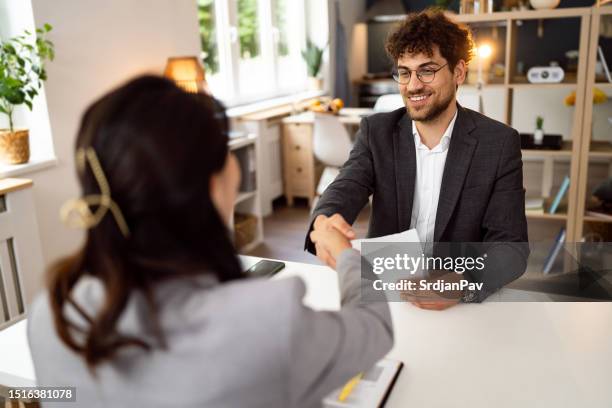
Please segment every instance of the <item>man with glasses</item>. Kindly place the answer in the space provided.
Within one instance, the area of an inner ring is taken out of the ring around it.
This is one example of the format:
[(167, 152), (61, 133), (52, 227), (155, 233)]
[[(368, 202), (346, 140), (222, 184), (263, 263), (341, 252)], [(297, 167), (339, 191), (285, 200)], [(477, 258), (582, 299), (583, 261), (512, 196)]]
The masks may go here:
[[(420, 307), (431, 309), (444, 309), (460, 301), (481, 301), (491, 293), (520, 276), (525, 270), (528, 253), (520, 139), (516, 130), (476, 112), (462, 107), (456, 101), (457, 88), (465, 81), (474, 46), (469, 29), (451, 21), (441, 11), (428, 10), (409, 15), (388, 37), (385, 49), (396, 65), (393, 74), (406, 107), (387, 113), (380, 113), (363, 119), (354, 147), (340, 174), (322, 195), (313, 213), (311, 229), (337, 228), (351, 240), (354, 236), (351, 226), (371, 195), (373, 199), (368, 237), (383, 236), (415, 228), (421, 242), (486, 242), (505, 243), (496, 250), (488, 253), (496, 258), (483, 273), (465, 274), (464, 278), (485, 284), (478, 293), (462, 293), (451, 299), (412, 300)], [(305, 247), (331, 266), (336, 262), (326, 251), (316, 247), (307, 235)], [(457, 274), (449, 274), (449, 279), (457, 278)]]

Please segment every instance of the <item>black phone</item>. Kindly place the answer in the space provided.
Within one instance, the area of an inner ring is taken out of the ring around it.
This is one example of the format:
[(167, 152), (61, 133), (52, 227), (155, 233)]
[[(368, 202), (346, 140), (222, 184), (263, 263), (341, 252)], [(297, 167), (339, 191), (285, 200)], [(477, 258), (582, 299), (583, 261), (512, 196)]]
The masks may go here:
[(248, 277), (268, 277), (272, 276), (280, 271), (285, 267), (285, 263), (276, 261), (265, 260), (261, 260), (249, 268), (245, 273)]

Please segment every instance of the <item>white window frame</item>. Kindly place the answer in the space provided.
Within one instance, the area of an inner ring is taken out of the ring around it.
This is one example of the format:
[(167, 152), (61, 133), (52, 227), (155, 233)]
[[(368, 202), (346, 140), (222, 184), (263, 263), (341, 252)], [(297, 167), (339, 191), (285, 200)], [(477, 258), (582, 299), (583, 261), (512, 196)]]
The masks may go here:
[[(291, 0), (287, 2), (288, 14), (288, 40), (290, 53), (288, 57), (280, 57), (278, 53), (279, 29), (272, 25), (273, 19), (272, 0), (258, 0), (258, 6), (260, 53), (261, 61), (250, 61), (246, 63), (261, 64), (260, 68), (267, 77), (265, 90), (247, 93), (241, 88), (240, 65), (240, 44), (238, 36), (238, 19), (237, 0), (215, 0), (214, 5), (215, 13), (216, 37), (219, 59), (219, 72), (213, 75), (207, 74), (213, 93), (218, 97), (229, 107), (240, 105), (286, 95), (307, 90), (307, 74), (305, 65), (302, 61), (300, 53), (304, 47), (306, 39), (306, 26), (305, 22), (306, 8), (305, 0)], [(287, 65), (287, 61), (294, 61), (296, 79), (292, 85), (283, 87), (280, 81), (279, 69), (283, 65)]]

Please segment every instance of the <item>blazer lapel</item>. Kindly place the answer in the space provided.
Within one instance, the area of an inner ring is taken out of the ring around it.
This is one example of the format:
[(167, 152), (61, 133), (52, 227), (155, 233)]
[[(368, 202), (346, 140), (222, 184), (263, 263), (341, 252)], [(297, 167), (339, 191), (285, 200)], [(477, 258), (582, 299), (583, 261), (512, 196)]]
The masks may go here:
[(477, 138), (470, 133), (475, 129), (475, 124), (467, 111), (457, 103), (458, 112), (452, 134), (443, 174), (436, 217), (434, 233), (434, 241), (438, 242), (447, 227), (462, 190), (467, 173), (470, 166), (473, 154), (477, 143)]
[(397, 202), (398, 233), (410, 228), (416, 176), (416, 151), (412, 129), (412, 121), (406, 113), (398, 123), (393, 136), (394, 149), (393, 150), (396, 176)]

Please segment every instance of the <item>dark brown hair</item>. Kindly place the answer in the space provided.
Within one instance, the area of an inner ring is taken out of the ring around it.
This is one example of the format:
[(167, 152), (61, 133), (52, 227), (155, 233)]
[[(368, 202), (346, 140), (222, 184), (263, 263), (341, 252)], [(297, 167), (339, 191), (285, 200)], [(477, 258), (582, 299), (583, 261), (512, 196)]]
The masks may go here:
[[(243, 275), (226, 227), (209, 194), (210, 176), (223, 168), (228, 152), (227, 121), (218, 103), (210, 97), (186, 93), (169, 80), (153, 76), (143, 76), (135, 79), (104, 96), (89, 107), (83, 115), (75, 148), (91, 147), (95, 150), (110, 186), (111, 196), (121, 210), (130, 230), (129, 237), (124, 237), (111, 213), (107, 213), (98, 225), (88, 230), (84, 247), (74, 255), (58, 262), (49, 272), (50, 302), (56, 329), (63, 343), (82, 356), (92, 373), (97, 364), (112, 359), (122, 347), (135, 346), (148, 350), (155, 345), (138, 338), (120, 333), (116, 326), (131, 296), (137, 292), (142, 294), (148, 307), (143, 316), (145, 327), (150, 327), (155, 343), (161, 347), (165, 346), (163, 331), (158, 321), (158, 308), (153, 289), (162, 281), (213, 274), (221, 282), (238, 279)], [(104, 287), (104, 298), (95, 314), (83, 309), (73, 298), (73, 288), (84, 275), (96, 278)], [(83, 195), (100, 194), (99, 186), (89, 166), (78, 175)], [(76, 312), (86, 324), (78, 324), (70, 318)]]
[(450, 71), (454, 69), (459, 60), (463, 59), (467, 65), (472, 58), (474, 45), (469, 28), (450, 20), (440, 9), (431, 8), (418, 13), (411, 13), (400, 23), (392, 31), (387, 38), (385, 46), (386, 52), (396, 65), (399, 58), (406, 53), (411, 54), (423, 53), (432, 57), (434, 44), (438, 46), (440, 53), (447, 61)]

